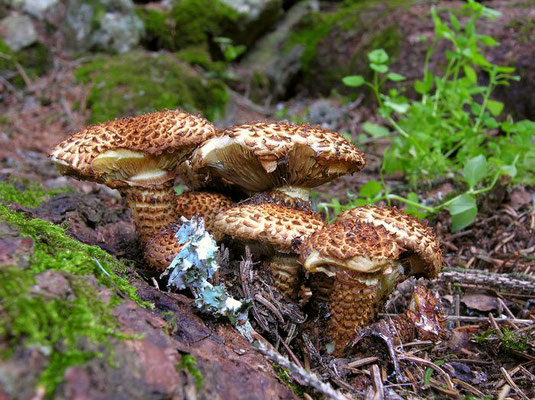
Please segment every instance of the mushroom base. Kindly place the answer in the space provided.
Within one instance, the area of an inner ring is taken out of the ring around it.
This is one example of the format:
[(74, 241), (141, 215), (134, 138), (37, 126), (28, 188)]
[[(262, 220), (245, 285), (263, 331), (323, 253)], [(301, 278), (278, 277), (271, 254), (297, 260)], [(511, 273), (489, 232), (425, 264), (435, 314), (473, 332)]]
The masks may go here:
[(131, 209), (136, 229), (141, 242), (145, 245), (149, 240), (159, 234), (162, 229), (178, 221), (178, 216), (176, 210), (176, 196), (174, 191), (172, 182), (167, 182), (159, 186), (151, 188), (133, 187), (122, 189), (122, 191), (126, 197), (128, 204)]
[(144, 257), (147, 263), (156, 270), (162, 272), (169, 266), (175, 257), (180, 251), (183, 246), (180, 244), (175, 236), (180, 228), (180, 224), (172, 224), (165, 228), (156, 236), (149, 240), (144, 250)]
[(380, 274), (370, 274), (344, 270), (337, 272), (330, 297), (330, 308), (331, 316), (329, 320), (329, 330), (331, 339), (336, 343), (334, 355), (341, 356), (348, 342), (356, 336), (355, 329), (365, 326), (372, 321), (376, 313), (376, 307), (378, 294), (378, 290), (380, 285)]
[(275, 285), (281, 294), (282, 294), (289, 299), (295, 300), (297, 298), (302, 276), (302, 266), (297, 261), (297, 257), (287, 256), (275, 256), (264, 264), (273, 276)]

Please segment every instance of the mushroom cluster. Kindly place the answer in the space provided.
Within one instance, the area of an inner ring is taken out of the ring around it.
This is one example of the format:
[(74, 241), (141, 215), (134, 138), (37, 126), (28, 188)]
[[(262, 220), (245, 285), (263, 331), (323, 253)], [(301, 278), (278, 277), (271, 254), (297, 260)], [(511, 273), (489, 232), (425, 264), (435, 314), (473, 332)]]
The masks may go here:
[[(340, 353), (358, 328), (370, 323), (377, 310), (397, 283), (409, 276), (435, 277), (441, 268), (442, 260), (439, 245), (432, 232), (416, 220), (391, 207), (360, 207), (342, 213), (335, 222), (328, 225), (309, 203), (310, 189), (344, 175), (359, 171), (365, 164), (364, 155), (355, 145), (336, 132), (308, 125), (279, 122), (260, 122), (236, 126), (220, 131), (203, 118), (180, 111), (162, 111), (91, 126), (67, 138), (52, 150), (51, 158), (62, 173), (78, 178), (102, 183), (117, 189), (125, 196), (130, 207), (147, 262), (157, 271), (163, 271), (181, 249), (174, 235), (180, 227), (179, 217), (201, 216), (216, 240), (250, 247), (273, 277), (274, 285), (288, 300), (296, 300), (304, 283), (311, 287), (315, 301), (325, 300), (330, 308), (329, 337), (335, 344), (336, 352)], [(180, 177), (193, 191), (177, 196), (173, 188), (176, 175)], [(235, 203), (221, 192), (234, 194)]]

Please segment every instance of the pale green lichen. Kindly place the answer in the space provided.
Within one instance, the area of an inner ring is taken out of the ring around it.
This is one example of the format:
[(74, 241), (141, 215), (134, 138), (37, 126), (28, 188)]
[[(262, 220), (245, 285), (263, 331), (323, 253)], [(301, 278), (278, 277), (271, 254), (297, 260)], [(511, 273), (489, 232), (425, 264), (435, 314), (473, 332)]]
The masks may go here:
[(169, 276), (167, 287), (181, 290), (190, 289), (195, 299), (195, 306), (204, 312), (217, 316), (224, 316), (246, 337), (251, 339), (250, 332), (252, 328), (248, 320), (248, 314), (249, 302), (236, 300), (229, 294), (225, 284), (214, 285), (209, 282), (219, 267), (217, 260), (218, 248), (214, 239), (204, 228), (204, 221), (198, 217), (194, 217), (189, 221), (182, 217), (182, 225), (176, 235), (178, 243), (182, 245), (181, 249), (162, 276)]

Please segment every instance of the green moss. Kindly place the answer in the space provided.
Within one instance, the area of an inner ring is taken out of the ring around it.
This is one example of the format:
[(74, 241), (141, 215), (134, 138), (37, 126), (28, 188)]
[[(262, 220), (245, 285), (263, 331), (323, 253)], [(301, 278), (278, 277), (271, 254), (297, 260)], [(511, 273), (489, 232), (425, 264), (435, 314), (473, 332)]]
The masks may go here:
[[(0, 181), (0, 199), (6, 202), (16, 203), (31, 208), (36, 207), (51, 196), (62, 193), (70, 192), (66, 189), (50, 190), (44, 190), (40, 185), (33, 183), (23, 183), (15, 184), (4, 181)], [(20, 190), (22, 186), (23, 190)]]
[(232, 8), (217, 0), (182, 0), (175, 3), (172, 9), (168, 12), (143, 8), (138, 9), (137, 13), (144, 23), (145, 31), (144, 45), (153, 50), (164, 48), (173, 51), (196, 45), (207, 45), (209, 38), (220, 36), (224, 33), (226, 34), (235, 30), (235, 25), (238, 19), (238, 13)]
[(290, 375), (288, 370), (284, 368), (277, 364), (272, 364), (273, 368), (276, 374), (285, 386), (291, 390), (294, 394), (300, 398), (303, 398), (306, 391), (306, 388), (294, 382)]
[(143, 23), (145, 32), (142, 39), (142, 44), (147, 48), (152, 50), (163, 49), (167, 49), (173, 51), (178, 50), (175, 41), (175, 35), (176, 35), (172, 19), (168, 13), (153, 9), (148, 9), (144, 7), (136, 8), (136, 13)]
[(507, 328), (503, 328), (503, 335), (501, 339), (501, 343), (505, 351), (514, 351), (512, 350), (521, 351), (527, 351), (530, 347), (528, 343), (528, 337), (521, 337), (513, 331), (512, 331)]
[(176, 52), (176, 56), (181, 60), (191, 65), (196, 65), (201, 67), (205, 70), (209, 72), (217, 74), (221, 74), (225, 71), (227, 66), (224, 62), (218, 61), (212, 61), (207, 48), (208, 47), (199, 45), (200, 46), (191, 46)]
[(33, 45), (18, 52), (13, 52), (0, 38), (0, 51), (3, 55), (0, 59), (0, 74), (6, 77), (16, 86), (20, 87), (24, 86), (24, 81), (16, 67), (17, 63), (21, 67), (26, 75), (31, 79), (41, 76), (51, 67), (51, 55), (49, 49), (43, 44), (38, 42)]
[[(4, 347), (0, 349), (3, 356), (7, 358), (18, 345), (35, 346), (48, 356), (48, 364), (39, 379), (39, 384), (44, 385), (48, 395), (52, 395), (57, 384), (61, 382), (65, 370), (70, 366), (80, 364), (92, 358), (102, 356), (102, 351), (110, 345), (110, 338), (122, 338), (126, 337), (118, 329), (118, 325), (109, 310), (119, 302), (119, 297), (114, 294), (108, 304), (100, 300), (94, 288), (83, 276), (94, 276), (99, 283), (114, 289), (118, 292), (144, 306), (150, 306), (138, 298), (135, 288), (123, 277), (126, 273), (126, 265), (101, 249), (83, 244), (67, 236), (62, 228), (39, 219), (31, 219), (4, 206), (0, 206), (0, 221), (18, 229), (20, 236), (32, 238), (34, 244), (28, 268), (24, 268), (4, 265), (0, 267), (0, 299), (2, 319), (0, 319), (0, 335), (4, 340)], [(36, 275), (49, 270), (58, 271), (68, 282), (74, 296), (48, 299), (32, 292)], [(28, 198), (21, 194), (14, 198), (33, 204), (40, 199), (33, 197)], [(100, 269), (99, 264), (108, 271)]]
[(203, 376), (200, 370), (198, 369), (197, 364), (195, 357), (188, 354), (184, 354), (186, 355), (182, 355), (179, 363), (176, 367), (178, 371), (185, 370), (194, 378), (196, 386), (197, 391), (200, 391), (202, 389), (203, 381)]
[(77, 69), (76, 76), (79, 81), (93, 83), (88, 100), (88, 104), (91, 109), (91, 123), (101, 122), (113, 119), (120, 116), (137, 114), (156, 110), (181, 108), (190, 112), (201, 111), (208, 119), (214, 119), (223, 112), (228, 98), (227, 88), (220, 80), (206, 78), (200, 75), (172, 54), (162, 53), (151, 53), (138, 51), (106, 58), (98, 57)]
[(11, 351), (23, 342), (27, 346), (36, 346), (43, 352), (50, 355), (47, 367), (40, 376), (39, 384), (45, 386), (48, 395), (52, 395), (56, 386), (62, 381), (65, 370), (70, 366), (84, 363), (92, 358), (103, 356), (99, 350), (89, 351), (80, 349), (80, 339), (84, 338), (95, 344), (109, 346), (109, 337), (124, 337), (117, 328), (118, 324), (109, 312), (109, 305), (99, 300), (95, 290), (78, 277), (68, 274), (62, 274), (69, 282), (75, 296), (73, 300), (46, 300), (30, 293), (35, 281), (33, 274), (15, 267), (4, 267), (0, 268), (0, 297), (2, 304), (2, 319), (0, 323), (0, 336), (5, 339), (5, 348), (1, 349), (3, 357), (9, 357)]

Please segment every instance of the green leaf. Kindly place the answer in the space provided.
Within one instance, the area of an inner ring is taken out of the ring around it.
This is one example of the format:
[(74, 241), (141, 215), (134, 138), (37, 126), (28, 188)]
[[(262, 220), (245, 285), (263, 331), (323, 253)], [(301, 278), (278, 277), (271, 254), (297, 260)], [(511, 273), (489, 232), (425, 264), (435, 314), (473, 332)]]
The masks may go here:
[(370, 66), (371, 69), (376, 71), (380, 73), (384, 73), (388, 72), (388, 66), (384, 64), (379, 64), (371, 63)]
[(389, 73), (387, 76), (387, 77), (389, 80), (397, 82), (402, 81), (406, 79), (406, 77), (400, 74), (394, 73)]
[(362, 76), (358, 75), (356, 76), (347, 76), (342, 79), (342, 81), (346, 86), (353, 87), (357, 87), (361, 86), (365, 83), (365, 79)]
[(463, 194), (454, 200), (449, 206), (449, 210), (452, 220), (452, 232), (456, 232), (468, 226), (474, 221), (477, 214), (477, 207), (474, 196), (469, 194)]
[(368, 122), (365, 122), (363, 126), (364, 131), (368, 133), (373, 137), (376, 138), (388, 135), (390, 131), (386, 128), (382, 126)]
[(383, 64), (387, 63), (389, 59), (388, 55), (385, 50), (381, 49), (377, 49), (372, 51), (367, 54), (370, 63), (379, 64)]
[(457, 32), (460, 31), (461, 26), (460, 25), (459, 21), (453, 13), (451, 13), (449, 14), (450, 18), (450, 21), (452, 26)]
[(477, 75), (474, 69), (468, 65), (464, 65), (463, 68), (465, 74), (468, 79), (471, 83), (477, 83)]
[(179, 196), (180, 195), (182, 194), (184, 190), (184, 185), (182, 184), (180, 184), (174, 187), (175, 194)]
[(512, 177), (515, 177), (517, 174), (517, 169), (515, 165), (503, 165), (502, 167), (501, 165), (501, 170), (503, 173)]
[(489, 36), (483, 35), (478, 39), (480, 39), (482, 43), (488, 46), (497, 46), (499, 43), (493, 38)]
[(504, 107), (504, 103), (497, 101), (492, 100), (488, 100), (487, 105), (488, 108), (492, 115), (496, 117), (496, 116), (500, 115)]
[(463, 175), (466, 182), (471, 189), (473, 188), (486, 177), (487, 173), (487, 160), (482, 154), (467, 161), (464, 167), (463, 171)]
[(385, 105), (391, 108), (395, 111), (401, 114), (403, 114), (407, 112), (409, 108), (409, 104), (405, 103), (395, 103), (389, 100), (388, 100), (384, 102)]
[(382, 192), (382, 185), (377, 181), (368, 181), (367, 183), (362, 186), (359, 192), (359, 196), (367, 198), (372, 198), (376, 196)]

